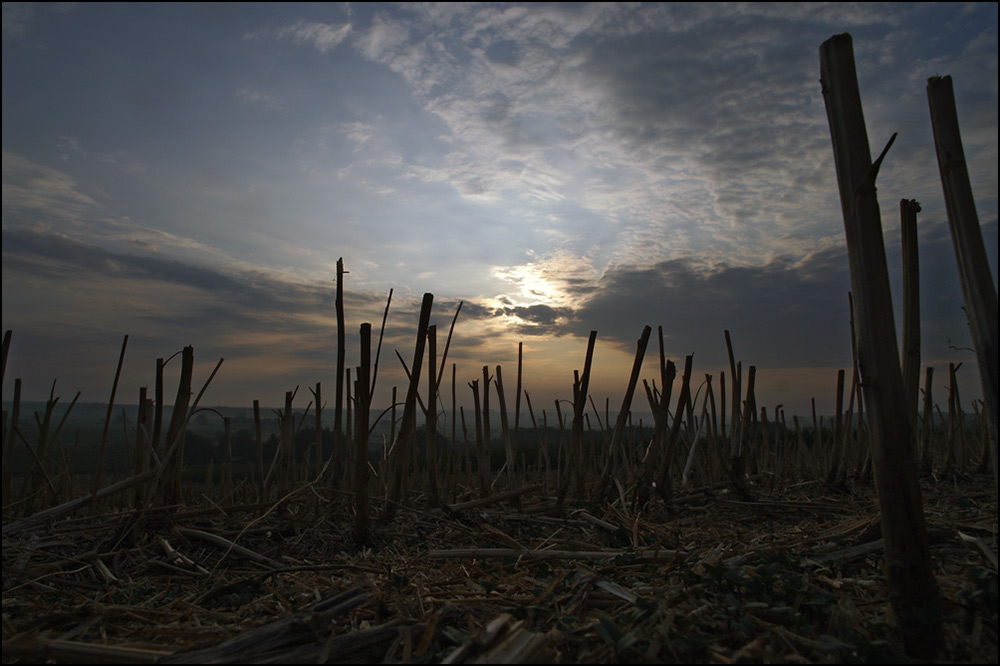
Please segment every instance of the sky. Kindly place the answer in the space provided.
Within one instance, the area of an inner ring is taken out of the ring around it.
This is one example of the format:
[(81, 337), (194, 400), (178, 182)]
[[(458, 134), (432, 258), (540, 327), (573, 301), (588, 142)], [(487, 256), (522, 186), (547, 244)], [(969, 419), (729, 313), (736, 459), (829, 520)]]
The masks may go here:
[[(901, 319), (899, 200), (918, 199), (923, 363), (935, 367), (934, 400), (945, 404), (949, 362), (962, 363), (959, 375), (964, 408), (981, 395), (938, 173), (926, 94), (927, 77), (952, 75), (963, 142), (994, 281), (997, 273), (998, 16), (996, 3), (300, 4), (286, 3), (2, 4), (2, 326), (13, 333), (2, 398), (11, 400), (15, 376), (23, 379), (23, 399), (44, 399), (50, 394), (92, 402), (108, 400), (124, 335), (129, 336), (117, 402), (136, 403), (140, 386), (153, 386), (156, 358), (168, 358), (168, 393), (173, 394), (182, 347), (194, 346), (196, 392), (221, 358), (225, 360), (202, 400), (207, 405), (279, 407), (297, 386), (296, 406), (303, 407), (317, 381), (331, 409), (336, 375), (336, 264), (343, 258), (348, 367), (359, 364), (358, 327), (370, 321), (377, 339), (391, 289), (374, 406), (387, 406), (392, 385), (405, 395), (406, 380), (397, 353), (411, 365), (421, 297), (433, 293), (439, 357), (460, 302), (442, 387), (449, 409), (454, 362), (459, 404), (471, 405), (470, 383), (500, 365), (511, 410), (521, 346), (523, 390), (553, 424), (556, 400), (571, 401), (574, 369), (582, 372), (590, 330), (598, 332), (590, 394), (599, 410), (619, 409), (643, 326), (654, 330), (641, 377), (657, 383), (658, 327), (662, 327), (665, 352), (680, 368), (691, 353), (696, 387), (730, 370), (724, 332), (728, 329), (745, 377), (756, 366), (756, 404), (791, 414), (833, 413), (838, 369), (850, 369), (849, 268), (830, 135), (819, 79), (819, 46), (834, 34), (851, 33), (872, 154), (898, 132), (877, 181), (898, 332)], [(649, 410), (640, 388), (636, 410)]]

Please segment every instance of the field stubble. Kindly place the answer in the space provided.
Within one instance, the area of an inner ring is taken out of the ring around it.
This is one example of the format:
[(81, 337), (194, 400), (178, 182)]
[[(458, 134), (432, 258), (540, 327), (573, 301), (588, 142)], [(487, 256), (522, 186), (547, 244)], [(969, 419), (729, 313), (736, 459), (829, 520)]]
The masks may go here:
[[(186, 498), (186, 506), (65, 519), (3, 538), (4, 661), (228, 663), (253, 662), (470, 662), (477, 658), (505, 662), (879, 662), (905, 659), (891, 629), (891, 615), (883, 573), (878, 504), (870, 485), (833, 488), (814, 481), (769, 492), (762, 477), (748, 481), (749, 497), (735, 495), (725, 483), (690, 489), (634, 512), (621, 504), (572, 503), (562, 517), (555, 512), (556, 501), (536, 487), (477, 500), (459, 491), (444, 508), (430, 508), (425, 495), (413, 493), (392, 522), (373, 529), (369, 546), (354, 543), (351, 494), (307, 483), (278, 503), (220, 506), (197, 495)], [(937, 577), (944, 600), (947, 659), (962, 662), (997, 662), (996, 508), (989, 474), (924, 477), (925, 508)]]

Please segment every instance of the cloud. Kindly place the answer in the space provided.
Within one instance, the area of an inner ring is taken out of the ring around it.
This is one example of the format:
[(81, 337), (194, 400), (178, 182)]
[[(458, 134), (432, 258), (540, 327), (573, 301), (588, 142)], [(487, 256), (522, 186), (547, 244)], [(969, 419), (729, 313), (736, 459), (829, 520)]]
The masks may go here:
[(347, 37), (351, 30), (351, 24), (331, 24), (301, 21), (292, 25), (279, 28), (274, 32), (278, 38), (291, 38), (296, 44), (313, 46), (323, 54), (333, 49)]
[(241, 87), (236, 92), (237, 96), (251, 104), (270, 110), (281, 110), (285, 107), (278, 98), (270, 94), (266, 93), (247, 87)]
[(135, 255), (112, 252), (95, 245), (74, 240), (64, 235), (26, 228), (4, 229), (3, 251), (5, 266), (23, 270), (29, 263), (33, 265), (35, 276), (44, 270), (52, 277), (66, 277), (83, 272), (122, 279), (154, 280), (180, 284), (210, 291), (236, 292), (243, 290), (236, 281), (217, 270), (204, 268), (177, 261), (145, 255)]
[[(331, 285), (292, 280), (278, 272), (241, 266), (206, 266), (186, 261), (140, 253), (118, 252), (45, 230), (24, 228), (4, 228), (3, 235), (5, 281), (19, 271), (32, 277), (74, 281), (81, 283), (97, 280), (116, 280), (129, 285), (143, 283), (158, 293), (175, 288), (196, 290), (202, 297), (193, 297), (187, 309), (209, 319), (217, 317), (221, 306), (232, 324), (264, 316), (271, 317), (292, 316), (307, 319), (318, 314), (329, 317), (332, 310), (334, 291)], [(353, 291), (348, 298), (355, 310), (354, 317), (377, 313), (380, 319), (385, 296)], [(181, 314), (164, 312), (166, 316)]]
[[(584, 337), (589, 330), (598, 330), (600, 339), (611, 341), (625, 349), (630, 349), (644, 326), (663, 326), (670, 350), (677, 355), (696, 352), (718, 361), (723, 330), (730, 329), (736, 341), (747, 341), (749, 361), (772, 367), (786, 367), (811, 363), (818, 365), (842, 363), (849, 350), (845, 293), (850, 289), (845, 251), (841, 248), (830, 248), (799, 262), (779, 258), (764, 266), (749, 267), (721, 265), (710, 267), (692, 259), (670, 259), (645, 266), (613, 265), (597, 279), (562, 278), (557, 274), (543, 275), (575, 298), (573, 308), (537, 310), (538, 316), (527, 320), (546, 325), (548, 333)], [(704, 338), (706, 332), (717, 331), (718, 340)]]
[[(173, 256), (183, 256), (186, 262), (225, 265), (247, 265), (222, 250), (200, 241), (149, 226), (139, 224), (127, 217), (112, 217), (106, 195), (100, 202), (85, 192), (72, 176), (61, 170), (43, 166), (5, 150), (3, 156), (3, 196), (4, 234), (16, 248), (27, 250), (29, 255), (52, 256), (56, 250), (67, 251), (66, 257), (80, 257), (81, 267), (90, 259), (96, 264), (109, 260), (115, 249), (126, 252), (117, 256), (129, 259), (128, 251), (139, 250), (144, 254), (135, 262), (147, 270)], [(119, 172), (141, 173), (144, 169), (128, 158), (81, 150), (79, 140), (60, 136), (60, 148), (112, 166)], [(51, 252), (43, 251), (46, 242), (54, 244)], [(109, 253), (104, 256), (96, 256), (101, 252)]]
[[(924, 91), (926, 75), (953, 74), (982, 225), (996, 248), (996, 5), (831, 5), (671, 3), (442, 4), (265, 7), (240, 16), (242, 42), (180, 6), (163, 17), (101, 5), (83, 6), (87, 30), (70, 31), (39, 8), (4, 4), (6, 33), (50, 38), (48, 58), (25, 58), (4, 85), (31, 88), (5, 97), (5, 128), (16, 143), (5, 142), (3, 194), (5, 319), (17, 312), (14, 296), (45, 307), (50, 325), (70, 309), (90, 323), (100, 315), (116, 326), (223, 341), (260, 360), (269, 341), (287, 349), (280, 362), (305, 367), (307, 352), (330, 342), (332, 257), (348, 260), (349, 335), (362, 319), (380, 322), (387, 286), (398, 287), (386, 339), (410, 350), (420, 291), (439, 294), (434, 320), (446, 328), (458, 298), (465, 298), (453, 355), (477, 361), (510, 347), (507, 336), (521, 336), (557, 356), (594, 328), (602, 340), (629, 352), (642, 326), (662, 324), (676, 353), (717, 354), (726, 327), (749, 362), (779, 364), (827, 361), (841, 365), (846, 349), (846, 258), (829, 133), (818, 82), (818, 44), (848, 26), (854, 34), (871, 144), (877, 151), (894, 130), (901, 133), (879, 176), (887, 242), (895, 236), (895, 199), (916, 198), (924, 205), (920, 238), (951, 256)], [(179, 64), (190, 74), (174, 97), (191, 103), (149, 106), (145, 89)], [(927, 302), (954, 310), (961, 291), (943, 292), (948, 263), (928, 260)], [(27, 285), (50, 278), (56, 306)], [(86, 50), (75, 40), (100, 34), (107, 48)], [(156, 19), (161, 42), (137, 44)], [(950, 335), (955, 319), (950, 316), (935, 332)], [(169, 50), (178, 43), (196, 46), (181, 54)]]
[[(632, 7), (588, 5), (582, 8), (542, 7), (411, 8), (398, 12), (381, 11), (354, 42), (360, 53), (400, 74), (432, 115), (443, 122), (448, 153), (441, 161), (403, 167), (421, 182), (450, 184), (464, 198), (503, 206), (524, 219), (539, 218), (532, 226), (549, 231), (574, 223), (552, 208), (568, 205), (577, 221), (590, 215), (618, 223), (618, 232), (603, 248), (639, 259), (684, 255), (695, 248), (733, 261), (734, 246), (748, 259), (803, 225), (796, 200), (833, 179), (823, 160), (801, 157), (829, 152), (815, 74), (772, 28), (751, 15), (725, 41), (704, 39), (721, 17), (714, 8), (652, 6)], [(745, 89), (750, 76), (769, 80), (765, 90)], [(672, 241), (649, 244), (655, 234)], [(586, 226), (573, 235), (586, 236)]]
[(2, 151), (2, 169), (3, 179), (2, 188), (3, 208), (6, 215), (12, 213), (27, 213), (44, 218), (54, 218), (64, 220), (76, 220), (83, 214), (94, 210), (97, 204), (91, 197), (83, 193), (74, 179), (65, 172), (38, 164), (8, 151)]
[(33, 2), (3, 2), (2, 7), (2, 32), (4, 41), (23, 41), (31, 34), (36, 23), (44, 14), (64, 14), (72, 10), (77, 3), (68, 2), (37, 3)]
[(850, 362), (850, 335), (848, 327), (847, 292), (851, 289), (846, 249), (838, 244), (814, 251), (801, 260), (778, 256), (760, 267), (712, 263), (693, 256), (643, 264), (613, 263), (597, 273), (568, 254), (540, 258), (523, 269), (497, 272), (513, 288), (510, 294), (475, 303), (476, 308), (463, 307), (463, 320), (471, 320), (477, 325), (498, 325), (506, 335), (586, 338), (590, 330), (598, 330), (599, 339), (631, 354), (643, 326), (663, 327), (669, 354), (676, 357), (696, 352), (701, 363), (725, 363), (724, 331), (729, 329), (743, 359), (765, 367), (843, 365)]
[(519, 319), (522, 323), (515, 324), (513, 328), (518, 334), (535, 335), (560, 335), (565, 333), (565, 327), (558, 325), (573, 313), (569, 308), (557, 308), (542, 304), (535, 305), (501, 308), (497, 310), (496, 314)]
[[(643, 262), (698, 253), (718, 261), (760, 265), (783, 253), (801, 257), (842, 237), (826, 120), (818, 84), (817, 59), (801, 57), (829, 35), (829, 22), (844, 24), (844, 17), (829, 7), (801, 8), (753, 5), (722, 9), (709, 5), (586, 6), (580, 7), (411, 7), (399, 12), (380, 11), (355, 44), (362, 54), (400, 74), (429, 113), (443, 121), (448, 154), (438, 162), (404, 166), (404, 172), (423, 182), (449, 184), (462, 197), (507, 208), (539, 229), (561, 231), (589, 215), (616, 232), (600, 240), (605, 252)], [(850, 7), (848, 23), (868, 27), (906, 25), (906, 12), (859, 5)], [(587, 223), (570, 235), (584, 239), (592, 229)], [(820, 215), (802, 215), (806, 199)], [(555, 234), (543, 251), (568, 236)], [(925, 169), (913, 182), (928, 182)], [(907, 196), (922, 196), (922, 190), (907, 189)], [(896, 186), (887, 168), (886, 185)]]
[[(361, 56), (397, 74), (411, 100), (374, 117), (360, 117), (338, 124), (355, 160), (337, 174), (359, 188), (437, 212), (437, 204), (412, 195), (425, 184), (482, 210), (492, 208), (531, 232), (513, 234), (514, 255), (568, 251), (600, 272), (613, 260), (638, 265), (697, 256), (708, 264), (762, 266), (783, 256), (801, 259), (844, 242), (828, 130), (818, 82), (817, 44), (830, 35), (831, 24), (859, 26), (868, 31), (903, 30), (913, 10), (861, 4), (847, 7), (848, 16), (829, 6), (742, 5), (737, 7), (665, 4), (585, 6), (413, 5), (375, 8), (369, 21), (352, 18), (349, 44)], [(926, 169), (929, 147), (907, 148), (899, 141), (897, 161), (883, 168), (884, 191), (930, 200), (937, 185)], [(892, 53), (919, 56), (915, 34), (908, 41), (857, 40), (865, 62), (876, 62)], [(482, 233), (456, 222), (471, 241)], [(430, 276), (429, 265), (415, 272)]]
[[(46, 339), (51, 347), (36, 358), (43, 371), (51, 365), (62, 376), (89, 386), (86, 370), (94, 371), (90, 360), (93, 348), (124, 332), (135, 337), (151, 357), (179, 345), (194, 343), (211, 354), (217, 350), (237, 365), (237, 372), (244, 376), (243, 365), (254, 366), (255, 382), (262, 383), (269, 377), (302, 376), (308, 383), (318, 380), (332, 362), (336, 347), (335, 290), (333, 284), (293, 281), (273, 271), (210, 267), (143, 253), (117, 252), (48, 231), (24, 228), (3, 228), (5, 325), (40, 344)], [(349, 349), (356, 354), (358, 321), (381, 321), (385, 295), (353, 291), (347, 296)], [(397, 323), (389, 332), (386, 344), (412, 345), (412, 329)], [(61, 366), (39, 358), (62, 359)], [(246, 392), (238, 384), (229, 390)]]
[(5, 39), (12, 38), (17, 38), (27, 34), (31, 26), (32, 20), (32, 3), (22, 2), (4, 2), (2, 6), (2, 13), (3, 35)]
[(387, 64), (395, 71), (410, 74), (409, 78), (413, 81), (420, 77), (415, 76), (419, 47), (410, 47), (407, 43), (410, 36), (410, 23), (413, 15), (408, 10), (405, 16), (389, 18), (385, 12), (377, 12), (370, 27), (358, 38), (357, 47), (366, 57), (376, 62)]

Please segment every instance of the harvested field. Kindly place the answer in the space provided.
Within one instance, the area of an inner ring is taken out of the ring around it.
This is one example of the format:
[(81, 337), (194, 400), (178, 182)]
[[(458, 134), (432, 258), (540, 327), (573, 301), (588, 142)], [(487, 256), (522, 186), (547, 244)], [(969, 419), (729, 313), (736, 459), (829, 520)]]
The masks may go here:
[[(453, 363), (447, 392), (448, 350), (463, 301), (459, 301), (439, 357), (432, 293), (423, 294), (411, 361), (395, 351), (406, 377), (405, 395), (379, 407), (374, 397), (392, 290), (375, 344), (370, 322), (359, 325), (357, 365), (347, 363), (343, 259), (336, 261), (337, 357), (331, 432), (319, 381), (305, 410), (292, 407), (298, 388), (288, 391), (266, 443), (258, 400), (253, 401), (252, 429), (234, 433), (232, 416), (200, 403), (223, 358), (197, 391), (193, 346), (156, 360), (152, 389), (142, 385), (132, 417), (122, 408), (121, 447), (109, 439), (128, 340), (125, 335), (100, 436), (59, 436), (80, 394), (60, 413), (54, 387), (32, 424), (22, 414), (20, 377), (3, 418), (3, 663), (883, 663), (911, 661), (997, 663), (997, 301), (965, 166), (950, 77), (928, 79), (932, 126), (974, 350), (983, 394), (967, 415), (958, 391), (958, 363), (950, 363), (946, 414), (932, 396), (933, 365), (925, 368), (922, 396), (915, 198), (900, 200), (904, 268), (902, 346), (897, 333), (875, 181), (895, 133), (873, 162), (861, 105), (851, 35), (833, 35), (820, 46), (820, 70), (841, 196), (852, 288), (848, 294), (852, 369), (838, 371), (835, 415), (796, 415), (756, 400), (756, 366), (738, 361), (727, 329), (728, 370), (698, 378), (689, 353), (680, 367), (667, 358), (662, 325), (654, 375), (640, 380), (653, 328), (644, 326), (617, 417), (606, 401), (603, 420), (590, 390), (597, 330), (590, 331), (582, 371), (574, 370), (571, 399), (555, 399), (556, 422), (534, 409), (523, 385), (521, 344), (505, 390), (500, 364), (468, 383), (473, 403), (467, 422)], [(164, 366), (174, 358), (181, 365), (174, 399), (165, 390)], [(223, 421), (215, 439), (191, 431), (212, 412)], [(645, 397), (653, 423), (632, 422), (636, 392)], [(4, 373), (12, 336), (3, 339)], [(677, 317), (675, 312), (649, 310), (650, 316)], [(118, 255), (91, 253), (105, 264)], [(316, 426), (300, 441), (308, 417)]]
[[(393, 522), (373, 528), (370, 548), (354, 546), (352, 494), (305, 484), (280, 504), (229, 506), (192, 502), (182, 507), (53, 520), (45, 524), (8, 523), (4, 529), (4, 663), (153, 663), (535, 662), (570, 663), (755, 662), (812, 663), (906, 660), (890, 628), (876, 498), (868, 484), (840, 490), (813, 481), (770, 492), (763, 476), (748, 482), (749, 497), (736, 497), (725, 483), (678, 493), (667, 503), (658, 498), (637, 515), (617, 501), (605, 506), (568, 504), (562, 518), (540, 487), (468, 502), (471, 495), (450, 497), (449, 508), (430, 509), (420, 496), (399, 507)], [(946, 661), (997, 662), (997, 585), (995, 488), (989, 474), (922, 479), (932, 556), (944, 601)]]

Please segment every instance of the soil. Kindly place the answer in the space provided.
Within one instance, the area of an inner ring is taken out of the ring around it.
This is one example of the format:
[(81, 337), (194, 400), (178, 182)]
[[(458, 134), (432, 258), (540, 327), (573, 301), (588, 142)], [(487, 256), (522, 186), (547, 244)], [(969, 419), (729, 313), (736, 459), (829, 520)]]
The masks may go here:
[[(751, 481), (744, 496), (722, 485), (675, 492), (668, 503), (656, 496), (640, 512), (620, 500), (604, 505), (567, 502), (562, 511), (540, 485), (478, 501), (472, 492), (450, 496), (448, 508), (432, 508), (425, 495), (412, 494), (387, 523), (378, 522), (387, 504), (373, 497), (369, 544), (356, 544), (353, 494), (307, 484), (279, 503), (222, 505), (192, 495), (186, 506), (140, 512), (127, 510), (28, 525), (5, 520), (3, 544), (3, 663), (303, 663), (463, 663), (470, 662), (575, 663), (754, 662), (787, 663), (910, 662), (897, 638), (884, 576), (877, 500), (871, 486), (859, 483), (839, 489), (812, 481), (777, 490)], [(922, 478), (930, 548), (941, 596), (940, 611), (928, 611), (929, 632), (939, 619), (943, 640), (934, 661), (997, 664), (997, 491), (991, 475)]]

